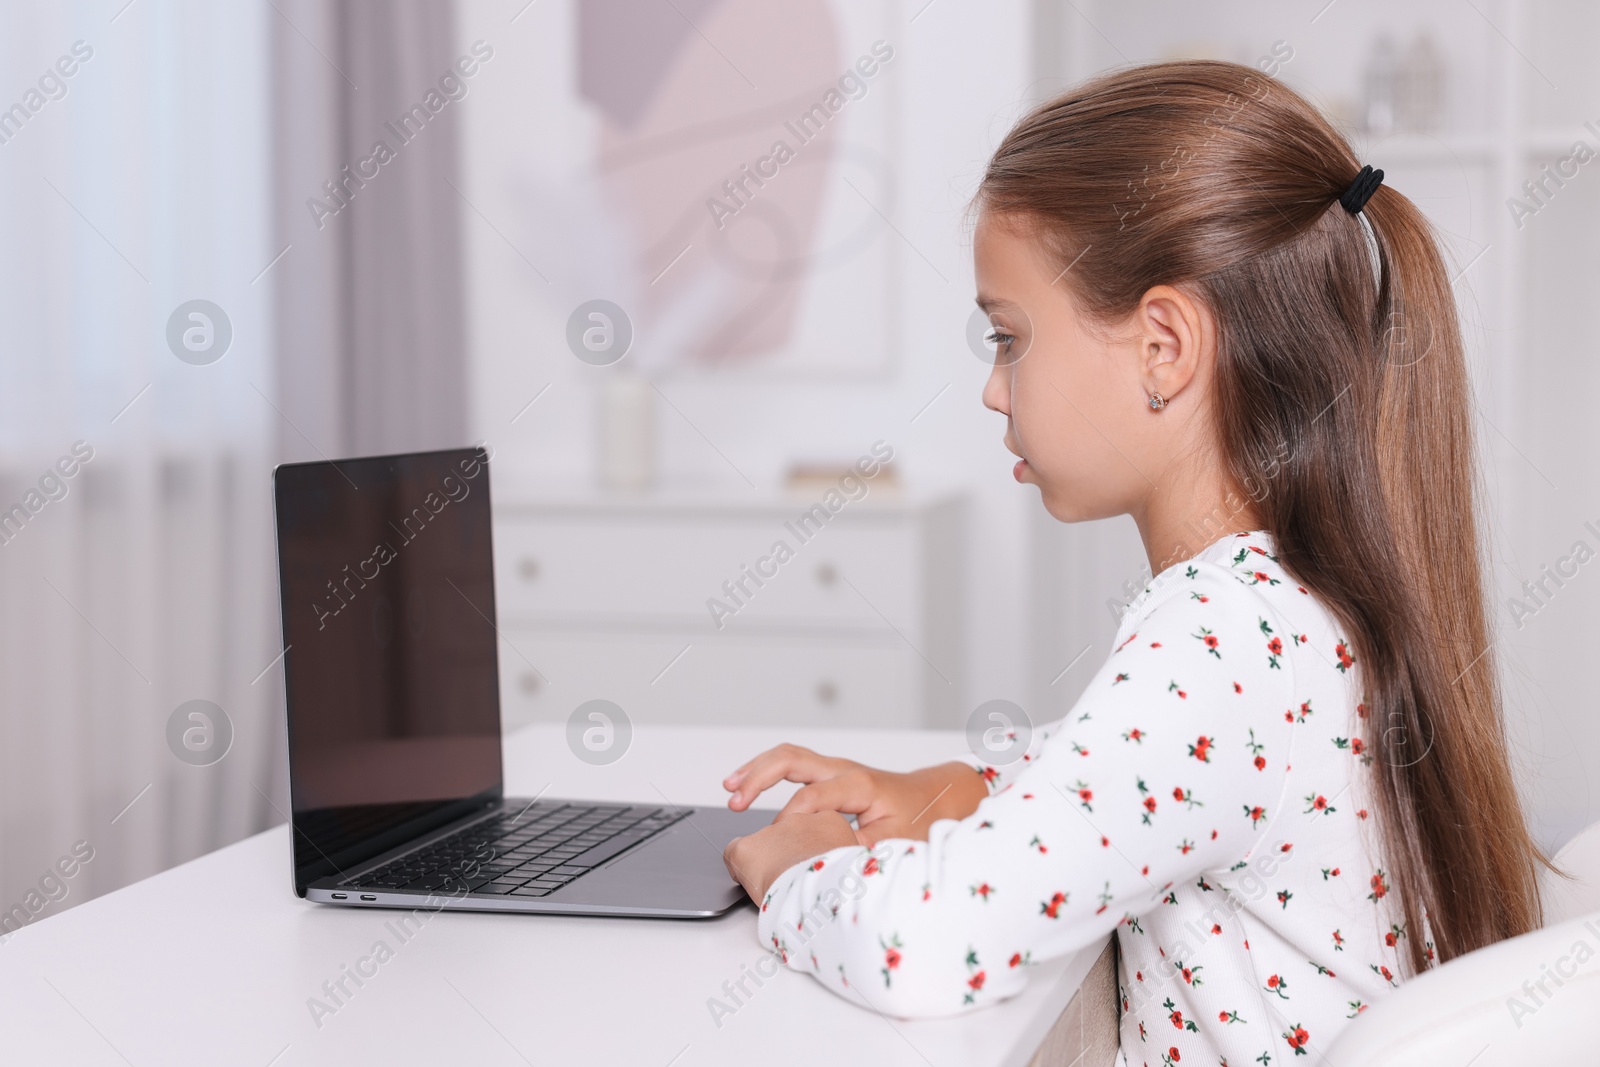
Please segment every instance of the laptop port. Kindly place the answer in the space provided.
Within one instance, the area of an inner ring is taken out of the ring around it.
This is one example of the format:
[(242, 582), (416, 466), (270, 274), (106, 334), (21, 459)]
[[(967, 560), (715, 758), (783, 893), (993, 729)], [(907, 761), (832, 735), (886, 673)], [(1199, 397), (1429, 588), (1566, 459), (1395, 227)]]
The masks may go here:
[(364, 901), (374, 901), (378, 898), (373, 894), (361, 894), (360, 899)]
[(342, 900), (347, 899), (347, 893), (341, 893), (337, 892), (331, 894), (332, 899), (338, 900)]

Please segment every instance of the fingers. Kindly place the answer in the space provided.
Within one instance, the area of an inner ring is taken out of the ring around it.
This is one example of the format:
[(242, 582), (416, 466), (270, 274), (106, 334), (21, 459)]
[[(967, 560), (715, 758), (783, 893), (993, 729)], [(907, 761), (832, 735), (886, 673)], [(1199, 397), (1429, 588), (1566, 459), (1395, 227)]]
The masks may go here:
[(806, 859), (824, 854), (836, 848), (860, 844), (860, 839), (843, 816), (834, 811), (799, 816), (764, 828), (752, 834), (731, 841), (724, 849), (724, 862), (731, 876), (742, 885), (751, 899), (760, 903), (778, 875)]
[(794, 744), (784, 743), (762, 752), (744, 763), (724, 779), (723, 784), (729, 790), (736, 789), (740, 780), (745, 777), (752, 767), (759, 763), (786, 756), (816, 755), (813, 751)]
[(837, 812), (857, 815), (868, 810), (876, 798), (877, 790), (870, 774), (863, 769), (849, 771), (808, 784), (796, 792), (776, 818), (781, 819), (792, 815), (822, 812)]
[(808, 783), (837, 774), (842, 769), (853, 765), (848, 761), (824, 757), (808, 749), (799, 746), (784, 744), (762, 753), (729, 775), (722, 784), (733, 793), (729, 801), (730, 810), (746, 810), (762, 792), (781, 781)]
[(765, 751), (747, 761), (723, 780), (724, 787), (731, 791), (737, 790), (741, 781), (745, 779), (751, 770), (759, 765), (766, 765), (774, 762), (809, 757), (816, 757), (816, 753), (803, 747), (785, 743)]
[(723, 856), (725, 867), (733, 880), (745, 888), (747, 895), (751, 894), (750, 885), (736, 857), (746, 848), (746, 837), (736, 837), (729, 841), (724, 849)]

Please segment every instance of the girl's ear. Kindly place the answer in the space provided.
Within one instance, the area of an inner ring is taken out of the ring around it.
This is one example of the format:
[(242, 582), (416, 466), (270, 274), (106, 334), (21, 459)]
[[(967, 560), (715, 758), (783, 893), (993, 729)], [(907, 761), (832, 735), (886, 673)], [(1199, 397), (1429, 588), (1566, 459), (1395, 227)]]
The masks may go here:
[(1207, 339), (1207, 320), (1199, 304), (1182, 291), (1172, 286), (1155, 286), (1146, 293), (1135, 316), (1135, 327), (1139, 341), (1138, 365), (1142, 383), (1147, 393), (1158, 392), (1169, 401), (1180, 394), (1194, 379), (1198, 371), (1203, 347)]

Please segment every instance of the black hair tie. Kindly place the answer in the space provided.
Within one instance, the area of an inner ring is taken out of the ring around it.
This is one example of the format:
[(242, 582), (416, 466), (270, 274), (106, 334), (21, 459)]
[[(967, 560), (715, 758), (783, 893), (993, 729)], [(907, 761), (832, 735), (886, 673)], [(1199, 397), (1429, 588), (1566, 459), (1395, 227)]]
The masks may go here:
[(1361, 210), (1381, 183), (1384, 172), (1380, 169), (1375, 170), (1371, 165), (1364, 165), (1339, 199), (1342, 206), (1353, 215)]

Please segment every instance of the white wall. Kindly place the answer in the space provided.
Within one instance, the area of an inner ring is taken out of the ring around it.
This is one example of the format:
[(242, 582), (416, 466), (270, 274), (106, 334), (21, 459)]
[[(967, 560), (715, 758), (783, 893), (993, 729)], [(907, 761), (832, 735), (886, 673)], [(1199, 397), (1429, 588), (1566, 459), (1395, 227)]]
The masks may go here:
[[(791, 460), (855, 458), (877, 439), (891, 441), (910, 487), (961, 487), (970, 493), (966, 706), (996, 697), (1030, 702), (1028, 514), (1039, 509), (1037, 492), (1010, 479), (1013, 458), (1000, 445), (1005, 420), (980, 406), (979, 394), (988, 369), (965, 347), (964, 328), (973, 306), (970, 240), (963, 212), (990, 151), (1024, 107), (1030, 79), (1028, 8), (1020, 3), (977, 8), (959, 3), (934, 3), (911, 23), (921, 4), (904, 3), (891, 41), (897, 54), (878, 79), (891, 80), (902, 118), (899, 206), (891, 220), (913, 247), (901, 246), (900, 360), (882, 380), (855, 382), (788, 380), (759, 384), (703, 377), (674, 379), (661, 385), (693, 427), (668, 408), (659, 410), (661, 461), (666, 481), (743, 484), (705, 440), (709, 439), (762, 489), (776, 486)], [(564, 346), (564, 321), (537, 312), (539, 291), (546, 284), (485, 218), (509, 236), (517, 232), (519, 175), (551, 170), (583, 131), (562, 128), (539, 104), (572, 80), (572, 4), (545, 0), (508, 25), (520, 4), (470, 0), (461, 6), (457, 36), (464, 43), (483, 37), (497, 49), (464, 105), (464, 191), (481, 214), (467, 213), (474, 432), (492, 442), (501, 471), (517, 470), (529, 485), (590, 479), (595, 467), (594, 370), (579, 363)], [(514, 425), (509, 422), (548, 382), (550, 389)], [(545, 275), (582, 265), (537, 263)], [(841, 340), (866, 324), (837, 323)]]

